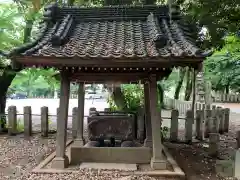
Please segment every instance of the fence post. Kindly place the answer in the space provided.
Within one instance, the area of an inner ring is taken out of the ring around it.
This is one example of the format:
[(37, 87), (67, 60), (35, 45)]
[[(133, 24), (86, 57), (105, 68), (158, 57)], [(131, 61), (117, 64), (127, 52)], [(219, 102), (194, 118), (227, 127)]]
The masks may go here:
[(43, 137), (47, 137), (48, 135), (49, 126), (48, 115), (48, 107), (44, 106), (45, 107), (41, 107), (41, 134)]
[(216, 121), (216, 127), (218, 134), (220, 130), (220, 124), (222, 117), (221, 119), (222, 116), (221, 111), (221, 107), (217, 107), (216, 114), (217, 115), (216, 118), (217, 118)]
[(224, 124), (224, 132), (228, 132), (229, 128), (229, 123), (230, 113), (230, 109), (229, 108), (225, 108), (225, 112), (224, 115), (225, 113)]
[(237, 149), (239, 149), (240, 147), (240, 131), (237, 131), (236, 134), (237, 145)]
[(17, 133), (17, 113), (16, 106), (9, 106), (8, 109), (8, 133), (9, 135), (13, 135)]
[(204, 132), (203, 134), (204, 130), (203, 132), (204, 126), (203, 128), (204, 114), (204, 110), (197, 110), (196, 113), (196, 139), (201, 140), (205, 139), (204, 138)]
[(72, 110), (72, 137), (75, 138), (77, 137), (77, 120), (78, 120), (77, 116), (78, 112), (78, 108), (76, 107), (75, 106)]
[(224, 133), (224, 127), (225, 115), (225, 111), (222, 107), (220, 110), (220, 116), (219, 129), (219, 133), (222, 134)]
[(24, 134), (27, 138), (27, 136), (31, 136), (32, 134), (32, 114), (31, 107), (29, 106), (25, 106), (24, 109)]
[(205, 110), (205, 104), (202, 104), (202, 109), (200, 110)]
[(191, 143), (192, 142), (193, 128), (192, 129), (194, 119), (193, 118), (193, 112), (190, 110), (189, 109), (186, 113), (185, 129), (185, 139), (187, 143)]
[(56, 115), (57, 121), (58, 123), (59, 115), (59, 110), (60, 112), (59, 106), (56, 110)]
[(178, 110), (174, 109), (171, 111), (171, 120), (170, 135), (170, 141), (172, 142), (176, 142), (178, 139), (178, 118), (179, 114)]
[[(144, 114), (145, 116), (144, 111), (145, 110), (141, 107), (139, 107), (137, 113), (137, 118), (136, 116), (137, 120), (137, 139), (139, 139), (141, 143), (143, 143), (145, 138), (144, 129), (144, 123), (145, 125), (144, 120)], [(109, 112), (110, 108), (104, 108), (108, 111), (106, 112)]]
[(209, 133), (209, 155), (213, 157), (217, 157), (218, 155), (218, 149), (220, 137), (218, 133)]
[(209, 137), (210, 127), (209, 128), (210, 123), (211, 113), (210, 106), (208, 105), (207, 104), (206, 109), (204, 115), (205, 126), (204, 131), (204, 137), (207, 138)]
[(216, 106), (212, 106), (212, 108), (211, 113), (209, 127), (210, 125), (210, 132), (213, 133), (217, 133), (217, 113)]

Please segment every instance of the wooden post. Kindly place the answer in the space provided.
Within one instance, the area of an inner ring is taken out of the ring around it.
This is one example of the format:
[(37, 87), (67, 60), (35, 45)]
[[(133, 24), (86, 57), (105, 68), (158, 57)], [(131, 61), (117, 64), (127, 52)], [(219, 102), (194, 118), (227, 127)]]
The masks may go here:
[(77, 114), (78, 108), (76, 107), (75, 106), (72, 110), (72, 137), (75, 139), (77, 136), (77, 119), (78, 121)]
[(78, 94), (78, 100), (77, 117), (76, 129), (77, 134), (75, 135), (77, 135), (73, 145), (79, 147), (79, 146), (83, 146), (85, 143), (85, 141), (83, 137), (84, 121), (84, 110), (85, 96), (84, 85), (83, 83), (79, 83)]
[(47, 137), (48, 135), (49, 126), (48, 115), (48, 107), (41, 107), (41, 134), (43, 137)]
[(59, 112), (57, 122), (57, 132), (56, 145), (57, 143), (56, 150), (56, 155), (51, 164), (52, 168), (57, 169), (62, 169), (68, 166), (69, 162), (69, 160), (65, 153), (66, 148), (67, 132), (68, 109), (69, 105), (69, 99), (70, 85), (70, 81), (68, 77), (68, 74), (63, 71), (61, 71), (61, 86), (60, 93)]
[(193, 124), (194, 122), (195, 113), (196, 107), (196, 74), (197, 76), (195, 69), (193, 69), (193, 80), (192, 87), (193, 91), (192, 95), (193, 93), (192, 107), (191, 107), (193, 119)]
[(189, 109), (186, 113), (185, 129), (185, 139), (187, 143), (191, 143), (192, 141), (193, 130), (192, 125), (193, 127), (193, 118), (192, 113), (194, 113), (190, 110)]
[(8, 133), (9, 135), (13, 135), (17, 133), (17, 113), (16, 106), (9, 106), (8, 109)]
[(24, 106), (24, 134), (27, 138), (28, 137), (32, 135), (32, 115), (31, 108), (30, 106), (26, 106), (25, 108)]
[(203, 125), (204, 119), (204, 110), (197, 110), (196, 113), (196, 139), (201, 140), (205, 139), (204, 138), (204, 129)]
[(176, 142), (178, 139), (178, 118), (179, 114), (178, 110), (173, 109), (171, 112), (171, 121), (170, 136), (170, 141), (172, 142)]
[(152, 140), (153, 144), (152, 151), (153, 152), (151, 162), (151, 168), (153, 169), (157, 169), (159, 170), (168, 168), (165, 166), (167, 165), (162, 153), (163, 147), (161, 139), (161, 135), (160, 131), (161, 123), (160, 118), (161, 120), (161, 112), (158, 111), (157, 106), (158, 101), (157, 98), (157, 79), (156, 75), (150, 75), (149, 80), (150, 78), (149, 85), (150, 108), (151, 118), (152, 136)]
[(151, 118), (150, 109), (150, 105), (149, 98), (150, 100), (149, 87), (149, 82), (145, 82), (144, 85), (144, 103), (145, 119), (146, 135), (146, 139), (144, 141), (144, 146), (147, 147), (152, 147), (152, 135)]

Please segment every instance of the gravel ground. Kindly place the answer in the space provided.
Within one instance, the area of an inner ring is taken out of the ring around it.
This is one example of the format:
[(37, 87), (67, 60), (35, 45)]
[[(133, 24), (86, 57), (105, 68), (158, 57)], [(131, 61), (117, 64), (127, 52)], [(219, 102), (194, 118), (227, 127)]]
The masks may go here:
[(136, 176), (135, 175), (129, 176), (121, 176), (119, 172), (118, 171), (114, 171), (114, 172), (110, 174), (100, 172), (102, 171), (86, 170), (80, 170), (79, 172), (75, 173), (54, 174), (29, 174), (28, 176), (22, 177), (22, 179), (21, 180), (25, 179), (28, 180), (50, 180), (48, 179), (55, 180), (175, 180), (177, 179), (169, 178), (157, 178), (146, 176), (140, 176), (142, 175)]
[(55, 150), (55, 140), (53, 139), (40, 140), (39, 135), (36, 135), (28, 139), (24, 139), (22, 134), (14, 137), (10, 137), (0, 136), (0, 180), (15, 180), (22, 176), (22, 175), (27, 173), (34, 167), (38, 164), (48, 155)]
[[(43, 174), (29, 173), (33, 168), (48, 155), (55, 150), (55, 135), (51, 134), (49, 139), (42, 140), (38, 134), (28, 139), (24, 139), (22, 134), (14, 137), (0, 136), (0, 180), (49, 180), (47, 179), (56, 180), (118, 180), (130, 180), (134, 179), (143, 180), (178, 180), (175, 178), (152, 178), (145, 176), (134, 176), (120, 177), (120, 173), (117, 171), (111, 174), (107, 174), (100, 171), (92, 170), (80, 170), (76, 173), (54, 174)], [(207, 143), (196, 143), (191, 145), (166, 143), (166, 145), (177, 162), (187, 175), (187, 180), (204, 180), (208, 179), (213, 180), (220, 180), (235, 179), (233, 178), (225, 178), (217, 176), (215, 170), (215, 159), (210, 158), (207, 154)], [(221, 136), (220, 153), (219, 159), (229, 159), (233, 157), (235, 146), (236, 148), (235, 132), (240, 129), (240, 122), (238, 122), (239, 115), (232, 113), (231, 116), (230, 129), (229, 133)], [(180, 134), (185, 133), (182, 130)]]

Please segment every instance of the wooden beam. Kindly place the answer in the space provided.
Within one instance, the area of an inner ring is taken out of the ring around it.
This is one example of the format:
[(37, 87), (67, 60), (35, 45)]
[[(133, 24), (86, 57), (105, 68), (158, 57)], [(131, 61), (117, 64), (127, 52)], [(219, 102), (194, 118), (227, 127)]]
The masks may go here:
[(142, 58), (137, 57), (135, 58), (104, 58), (106, 59), (95, 57), (97, 58), (89, 58), (83, 57), (85, 58), (75, 57), (70, 58), (60, 57), (48, 57), (34, 56), (29, 57), (23, 56), (25, 57), (15, 57), (16, 62), (18, 62), (27, 66), (31, 66), (35, 65), (40, 66), (46, 66), (57, 67), (72, 66), (77, 67), (81, 66), (86, 67), (140, 67), (138, 68), (144, 67), (148, 68), (149, 67), (155, 67), (164, 68), (162, 67), (170, 68), (176, 66), (182, 66), (197, 67), (199, 63), (203, 62), (203, 58), (196, 58), (173, 57), (163, 58), (159, 57), (153, 58), (146, 57)]
[[(132, 82), (139, 82), (140, 80), (143, 81), (149, 77), (149, 75), (146, 71), (146, 73), (75, 73), (71, 75), (71, 81), (84, 82), (119, 82), (123, 83), (123, 82), (127, 83)], [(161, 80), (164, 77), (168, 76), (171, 72), (172, 71), (167, 71), (165, 72), (159, 72), (157, 75), (157, 80)]]

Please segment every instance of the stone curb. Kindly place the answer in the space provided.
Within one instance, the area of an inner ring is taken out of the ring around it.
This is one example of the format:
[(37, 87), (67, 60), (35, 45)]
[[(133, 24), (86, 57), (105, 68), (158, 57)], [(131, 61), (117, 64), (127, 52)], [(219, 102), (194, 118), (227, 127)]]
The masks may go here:
[[(172, 177), (185, 177), (185, 173), (182, 170), (178, 165), (171, 155), (166, 147), (163, 147), (163, 150), (167, 160), (171, 165), (173, 169), (173, 171), (165, 170), (144, 171), (133, 171), (119, 172), (122, 176), (137, 175), (157, 176)], [(34, 173), (77, 173), (79, 172), (79, 170), (75, 170), (59, 169), (51, 169), (53, 168), (47, 169), (43, 169), (55, 156), (56, 155), (56, 151), (51, 154), (36, 167), (31, 171)], [(100, 172), (108, 174), (112, 173), (112, 171), (110, 170), (103, 170)], [(66, 144), (67, 147), (69, 148), (73, 140), (69, 140)]]

